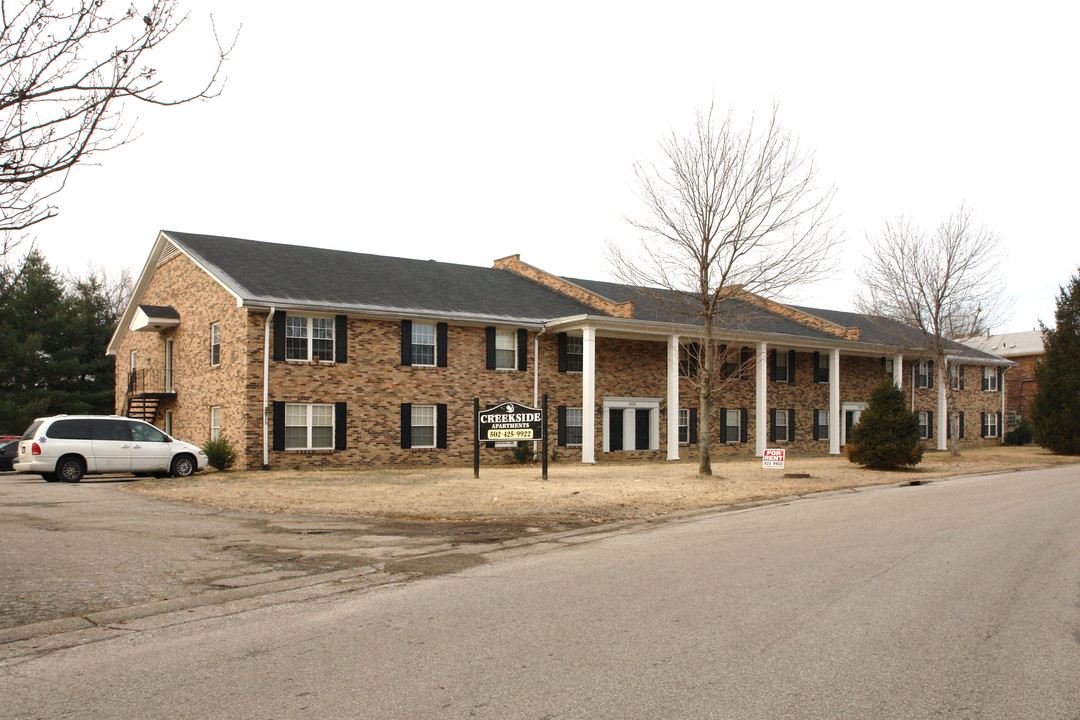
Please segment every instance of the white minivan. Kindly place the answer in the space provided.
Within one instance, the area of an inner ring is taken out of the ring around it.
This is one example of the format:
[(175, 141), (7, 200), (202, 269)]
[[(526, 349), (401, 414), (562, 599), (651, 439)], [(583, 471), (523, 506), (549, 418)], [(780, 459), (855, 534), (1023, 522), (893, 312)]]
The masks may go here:
[(202, 449), (192, 444), (174, 439), (148, 423), (120, 416), (60, 416), (36, 419), (21, 437), (14, 469), (18, 472), (38, 473), (47, 481), (77, 482), (87, 473), (131, 472), (140, 475), (171, 475), (185, 477), (206, 468), (207, 457)]

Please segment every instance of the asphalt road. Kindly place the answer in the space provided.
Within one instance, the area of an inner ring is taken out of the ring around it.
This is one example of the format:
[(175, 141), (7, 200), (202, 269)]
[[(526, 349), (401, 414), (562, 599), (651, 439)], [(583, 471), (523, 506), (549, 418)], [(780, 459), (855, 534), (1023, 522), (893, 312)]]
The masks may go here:
[(0, 717), (9, 718), (300, 718), (1029, 718), (1074, 720), (1080, 716), (1080, 471), (1066, 468), (884, 488), (726, 513), (532, 552), (454, 574), (342, 596), (281, 605), (221, 617), (116, 628), (110, 639), (0, 663)]

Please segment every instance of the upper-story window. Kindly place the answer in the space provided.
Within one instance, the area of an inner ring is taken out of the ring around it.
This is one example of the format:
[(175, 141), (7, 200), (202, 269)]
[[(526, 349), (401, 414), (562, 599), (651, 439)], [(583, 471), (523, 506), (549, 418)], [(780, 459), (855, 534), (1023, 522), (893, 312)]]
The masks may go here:
[(984, 372), (984, 390), (991, 391), (998, 391), (998, 374), (997, 369), (989, 366), (984, 366), (983, 370)]
[(815, 382), (820, 383), (829, 383), (829, 353), (825, 352), (815, 353)]
[(322, 361), (334, 361), (334, 319), (329, 317), (309, 317), (289, 314), (285, 321), (285, 353), (286, 360), (305, 361), (316, 358)]
[(775, 351), (774, 370), (773, 380), (776, 382), (789, 382), (789, 353), (780, 351)]
[(411, 329), (411, 339), (412, 365), (429, 366), (436, 366), (436, 330), (435, 325), (418, 323), (414, 322)]
[(210, 362), (211, 366), (216, 366), (220, 364), (220, 323), (213, 323), (210, 327)]
[(934, 365), (932, 361), (924, 360), (919, 360), (914, 364), (915, 388), (933, 388), (933, 379)]
[(950, 384), (952, 390), (961, 390), (965, 388), (964, 377), (964, 366), (959, 364), (954, 363), (949, 366), (950, 376)]
[(583, 337), (568, 336), (566, 348), (566, 366), (568, 372), (583, 372)]
[(500, 369), (513, 370), (517, 369), (517, 333), (513, 330), (496, 330), (495, 341), (495, 353), (496, 369)]
[(895, 371), (895, 362), (894, 358), (890, 357), (886, 357), (884, 360), (883, 367), (885, 374), (889, 375), (893, 375)]

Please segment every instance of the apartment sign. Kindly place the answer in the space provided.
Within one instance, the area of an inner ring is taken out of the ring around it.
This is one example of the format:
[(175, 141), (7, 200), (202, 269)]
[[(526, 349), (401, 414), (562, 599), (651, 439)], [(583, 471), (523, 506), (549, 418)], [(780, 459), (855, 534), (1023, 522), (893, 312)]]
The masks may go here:
[(505, 402), (478, 412), (477, 418), (478, 438), (480, 442), (538, 440), (543, 439), (543, 415), (542, 410), (511, 402)]

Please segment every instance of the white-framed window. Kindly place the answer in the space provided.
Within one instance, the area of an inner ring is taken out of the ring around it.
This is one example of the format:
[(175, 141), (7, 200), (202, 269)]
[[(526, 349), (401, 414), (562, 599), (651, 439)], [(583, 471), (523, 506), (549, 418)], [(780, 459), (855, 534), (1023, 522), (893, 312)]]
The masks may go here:
[(568, 446), (581, 446), (583, 439), (582, 429), (583, 417), (582, 408), (570, 408), (568, 407), (566, 411), (566, 441)]
[(915, 380), (915, 384), (916, 388), (927, 388), (932, 387), (931, 371), (930, 366), (930, 362), (926, 360), (919, 360), (914, 364)]
[(495, 341), (495, 365), (496, 369), (508, 370), (517, 370), (517, 333), (512, 330), (496, 330)]
[(788, 417), (788, 411), (779, 409), (774, 412), (774, 431), (776, 442), (787, 442), (789, 438)]
[(334, 361), (334, 318), (330, 317), (290, 315), (286, 317), (286, 360), (299, 361), (307, 361), (316, 357), (321, 361)]
[(775, 351), (774, 372), (773, 380), (776, 382), (789, 382), (789, 352)]
[(998, 418), (997, 413), (994, 412), (982, 413), (983, 437), (990, 438), (995, 438), (999, 436)]
[(678, 414), (678, 442), (681, 444), (688, 444), (690, 434), (689, 432), (690, 414), (688, 409), (680, 408)]
[(744, 441), (741, 437), (741, 412), (737, 409), (726, 409), (723, 421), (725, 425), (725, 437), (727, 443), (738, 443)]
[(334, 404), (285, 404), (285, 450), (326, 450), (333, 449), (334, 427)]
[[(220, 435), (221, 423), (221, 406), (212, 406), (210, 409), (210, 440), (212, 441), (217, 440)], [(168, 424), (171, 424), (171, 417), (167, 416)]]
[(929, 413), (926, 411), (918, 411), (919, 435), (919, 439), (929, 439), (929, 430), (930, 426), (929, 419)]
[(959, 390), (961, 382), (960, 365), (955, 363), (949, 364), (950, 386), (952, 390)]
[(984, 389), (988, 391), (998, 391), (998, 376), (997, 369), (990, 366), (984, 366), (983, 370), (984, 374)]
[(566, 348), (566, 364), (567, 372), (583, 372), (583, 337), (568, 336)]
[[(411, 348), (413, 366), (436, 366), (436, 328), (434, 324), (426, 324), (413, 322), (411, 331), (412, 335)], [(432, 441), (432, 448), (435, 442)]]
[(436, 422), (437, 414), (435, 405), (415, 405), (411, 405), (411, 448), (434, 448), (436, 444)]
[(895, 371), (895, 362), (894, 358), (890, 357), (886, 357), (884, 364), (884, 371), (886, 375), (892, 376)]
[(210, 324), (210, 366), (218, 366), (220, 363), (220, 341), (221, 337), (220, 330), (220, 322)]
[(817, 439), (821, 440), (825, 440), (829, 439), (829, 410), (820, 410), (816, 412), (817, 434)]

